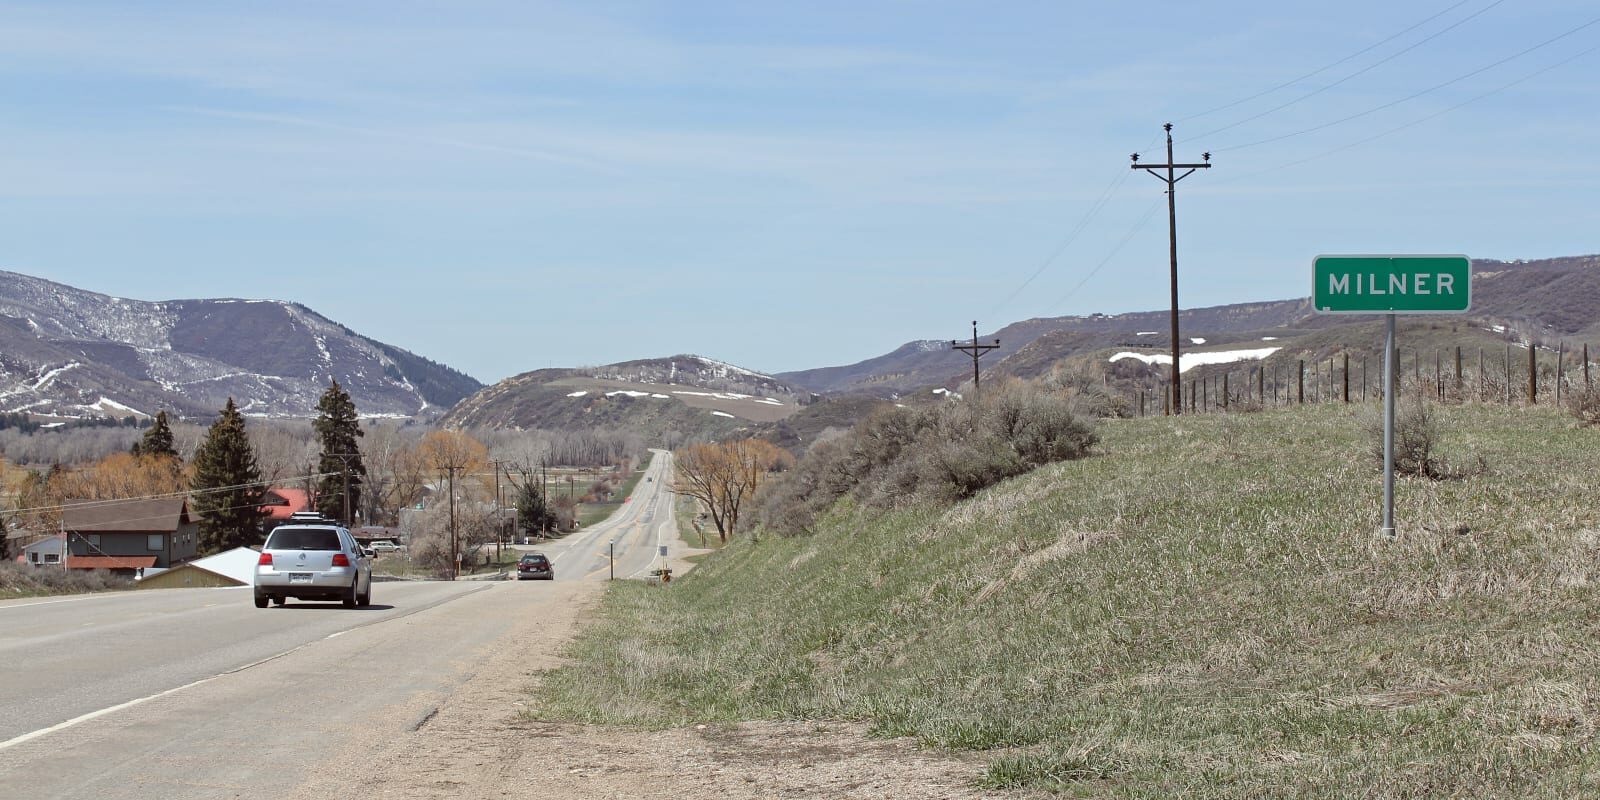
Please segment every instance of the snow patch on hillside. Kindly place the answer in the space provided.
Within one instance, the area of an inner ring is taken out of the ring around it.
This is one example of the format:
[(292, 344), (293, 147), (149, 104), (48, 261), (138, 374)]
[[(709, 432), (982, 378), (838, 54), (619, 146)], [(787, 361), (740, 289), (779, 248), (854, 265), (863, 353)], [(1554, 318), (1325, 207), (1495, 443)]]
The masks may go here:
[[(1187, 372), (1194, 367), (1215, 364), (1225, 364), (1248, 360), (1258, 360), (1263, 359), (1282, 349), (1280, 346), (1256, 349), (1192, 353), (1183, 355), (1181, 364), (1180, 373)], [(1124, 351), (1111, 356), (1108, 360), (1114, 362), (1125, 359), (1134, 359), (1149, 364), (1170, 364), (1172, 360), (1170, 355), (1162, 354), (1146, 354)]]

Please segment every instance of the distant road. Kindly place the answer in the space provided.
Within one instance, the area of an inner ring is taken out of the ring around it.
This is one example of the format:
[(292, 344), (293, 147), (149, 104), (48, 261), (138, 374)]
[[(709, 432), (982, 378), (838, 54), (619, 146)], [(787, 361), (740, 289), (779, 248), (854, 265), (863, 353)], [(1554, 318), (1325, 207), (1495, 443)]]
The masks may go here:
[(615, 578), (643, 577), (658, 564), (659, 545), (675, 545), (678, 535), (673, 505), (674, 497), (667, 488), (672, 476), (672, 453), (664, 450), (652, 450), (653, 457), (629, 499), (609, 518), (588, 528), (536, 548), (549, 556), (555, 564), (557, 581), (607, 579), (611, 573), (608, 553), (611, 542), (615, 541), (617, 559)]

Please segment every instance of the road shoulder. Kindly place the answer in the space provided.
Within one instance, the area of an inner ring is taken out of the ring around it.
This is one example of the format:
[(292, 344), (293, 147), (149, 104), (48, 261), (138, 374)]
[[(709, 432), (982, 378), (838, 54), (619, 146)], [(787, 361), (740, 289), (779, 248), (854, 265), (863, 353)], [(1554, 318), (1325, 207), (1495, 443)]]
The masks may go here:
[(364, 796), (401, 798), (728, 798), (810, 797), (825, 798), (964, 798), (1016, 796), (970, 789), (985, 767), (982, 757), (924, 751), (908, 740), (871, 739), (860, 724), (801, 722), (763, 722), (699, 726), (654, 732), (531, 720), (522, 713), (529, 693), (536, 691), (541, 671), (560, 665), (559, 652), (596, 609), (604, 586), (574, 583), (571, 594), (547, 615), (526, 615), (501, 638), (469, 657), (470, 673), (447, 695), (410, 710), (411, 721), (399, 730), (371, 733), (331, 760), (343, 774), (334, 786), (322, 780), (298, 796), (308, 798), (359, 790)]

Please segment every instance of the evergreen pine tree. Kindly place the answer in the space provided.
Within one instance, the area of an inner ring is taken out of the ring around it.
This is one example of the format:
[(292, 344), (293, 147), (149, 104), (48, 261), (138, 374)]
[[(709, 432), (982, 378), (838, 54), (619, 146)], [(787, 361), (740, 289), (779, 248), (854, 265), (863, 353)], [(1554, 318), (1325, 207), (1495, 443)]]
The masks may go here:
[(529, 483), (521, 487), (517, 501), (517, 523), (524, 536), (536, 535), (544, 532), (547, 519), (551, 514), (544, 497), (538, 488)]
[(347, 510), (352, 513), (361, 507), (361, 491), (367, 472), (359, 451), (359, 440), (364, 434), (359, 425), (356, 409), (352, 399), (335, 380), (319, 399), (318, 408), (319, 414), (313, 425), (321, 445), (318, 472), (325, 474), (318, 483), (316, 510), (325, 517), (344, 520), (348, 525)]
[(145, 432), (140, 440), (135, 442), (131, 449), (132, 454), (137, 455), (180, 457), (174, 446), (174, 437), (165, 410), (158, 412), (152, 425)]
[(211, 427), (195, 455), (192, 508), (199, 515), (200, 555), (208, 555), (237, 547), (258, 544), (262, 541), (260, 508), (264, 498), (260, 472), (245, 427), (245, 421), (230, 397), (220, 417)]

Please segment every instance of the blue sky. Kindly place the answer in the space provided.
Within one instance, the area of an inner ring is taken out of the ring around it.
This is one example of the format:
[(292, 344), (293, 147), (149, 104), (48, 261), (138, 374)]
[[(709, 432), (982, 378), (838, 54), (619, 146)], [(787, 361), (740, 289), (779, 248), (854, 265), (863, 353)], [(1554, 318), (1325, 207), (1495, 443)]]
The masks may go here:
[[(1597, 253), (1600, 24), (1592, 1), (1482, 0), (1393, 3), (806, 2), (387, 3), (0, 3), (0, 267), (134, 299), (241, 297), (297, 300), (351, 328), (493, 381), (525, 370), (695, 352), (768, 372), (850, 363), (919, 338), (950, 338), (1032, 317), (1166, 308), (1167, 235), (1160, 182), (1127, 168), (1133, 150), (1160, 161), (1160, 123), (1173, 120), (1180, 161), (1212, 151), (1215, 168), (1182, 182), (1177, 199), (1184, 307), (1306, 296), (1312, 256), (1332, 252), (1456, 252), (1494, 259)], [(1295, 84), (1254, 96), (1350, 57)]]

